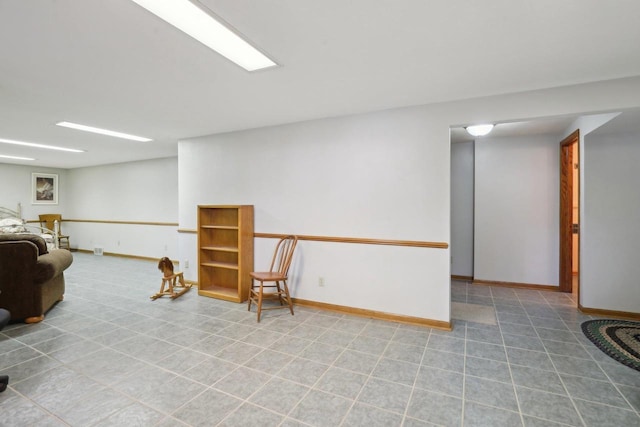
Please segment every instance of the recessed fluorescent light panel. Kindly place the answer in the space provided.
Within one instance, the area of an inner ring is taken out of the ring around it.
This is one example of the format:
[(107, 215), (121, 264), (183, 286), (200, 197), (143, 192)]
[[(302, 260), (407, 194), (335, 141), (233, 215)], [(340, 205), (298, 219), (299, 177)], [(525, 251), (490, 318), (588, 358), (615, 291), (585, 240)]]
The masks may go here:
[(17, 160), (22, 160), (33, 161), (36, 159), (32, 158), (22, 157), (16, 156), (4, 155), (0, 155), (0, 158), (10, 159)]
[(152, 141), (152, 139), (109, 130), (88, 126), (80, 124), (72, 123), (63, 121), (63, 122), (56, 123), (56, 125), (69, 128), (95, 133), (126, 139), (137, 141), (144, 142)]
[(46, 149), (63, 151), (79, 153), (84, 152), (84, 150), (74, 149), (56, 146), (41, 144), (27, 142), (5, 139), (0, 139), (0, 143), (15, 145), (25, 146), (29, 147)]
[(157, 0), (131, 0), (205, 45), (248, 71), (253, 71), (270, 67), (276, 66), (277, 64), (235, 33), (205, 10), (188, 0), (161, 1)]

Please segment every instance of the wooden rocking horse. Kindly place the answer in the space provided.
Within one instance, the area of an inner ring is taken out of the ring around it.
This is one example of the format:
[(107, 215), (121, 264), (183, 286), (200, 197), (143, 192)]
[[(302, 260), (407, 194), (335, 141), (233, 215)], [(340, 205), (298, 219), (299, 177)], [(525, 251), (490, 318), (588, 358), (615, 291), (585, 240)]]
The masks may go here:
[(182, 272), (174, 273), (174, 267), (172, 262), (167, 256), (160, 259), (158, 264), (158, 268), (163, 274), (161, 287), (159, 292), (150, 297), (153, 301), (154, 300), (165, 295), (169, 296), (174, 299), (184, 294), (191, 288), (192, 284), (186, 284)]

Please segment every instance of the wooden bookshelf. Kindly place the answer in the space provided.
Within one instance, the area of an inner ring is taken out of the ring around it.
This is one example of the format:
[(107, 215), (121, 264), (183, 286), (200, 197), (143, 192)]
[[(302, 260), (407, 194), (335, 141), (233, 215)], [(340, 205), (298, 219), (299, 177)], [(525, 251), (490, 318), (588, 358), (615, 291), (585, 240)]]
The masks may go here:
[(253, 205), (198, 205), (198, 273), (199, 295), (237, 302), (243, 302), (247, 300), (251, 284), (249, 274), (253, 269), (253, 236), (254, 232), (253, 219)]

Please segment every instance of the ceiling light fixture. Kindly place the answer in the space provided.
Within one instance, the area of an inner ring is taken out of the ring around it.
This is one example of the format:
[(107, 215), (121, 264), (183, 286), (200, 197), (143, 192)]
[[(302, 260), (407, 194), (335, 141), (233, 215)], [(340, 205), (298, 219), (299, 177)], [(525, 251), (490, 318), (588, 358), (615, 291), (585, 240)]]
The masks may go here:
[(78, 153), (85, 152), (84, 150), (74, 149), (56, 146), (19, 141), (6, 139), (0, 139), (0, 143), (4, 143), (8, 144), (24, 146), (36, 148), (40, 148)]
[(492, 124), (484, 124), (480, 125), (476, 125), (470, 126), (465, 127), (465, 128), (470, 135), (475, 136), (483, 136), (488, 134), (493, 129), (494, 125)]
[(69, 128), (95, 133), (126, 139), (137, 141), (144, 142), (152, 141), (152, 139), (109, 130), (88, 126), (80, 124), (72, 123), (63, 121), (63, 122), (56, 123), (56, 125)]
[(0, 158), (3, 158), (17, 160), (24, 160), (33, 161), (37, 159), (32, 158), (15, 156), (5, 155), (1, 155), (0, 153)]
[(186, 0), (160, 1), (155, 0), (131, 0), (134, 2), (220, 54), (248, 71), (253, 71), (276, 66), (277, 64), (242, 38), (209, 11), (193, 2)]

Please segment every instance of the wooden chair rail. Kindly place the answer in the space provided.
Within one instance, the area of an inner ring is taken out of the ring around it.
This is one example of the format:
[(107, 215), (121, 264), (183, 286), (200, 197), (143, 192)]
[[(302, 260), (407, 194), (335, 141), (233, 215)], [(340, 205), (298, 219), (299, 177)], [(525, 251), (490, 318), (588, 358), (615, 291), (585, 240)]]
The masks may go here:
[[(324, 236), (306, 235), (297, 235), (299, 241), (310, 241), (340, 243), (366, 244), (377, 245), (399, 246), (428, 248), (447, 249), (450, 245), (445, 242), (415, 241), (409, 240), (382, 239), (366, 238)], [(63, 222), (75, 222), (113, 224), (146, 225), (157, 226), (178, 226), (178, 223), (158, 222), (132, 221), (83, 220), (75, 219), (64, 219)], [(279, 239), (289, 234), (267, 233), (260, 233), (256, 232), (253, 237), (260, 238), (274, 238)], [(198, 234), (196, 229), (177, 228), (178, 233), (193, 234)]]
[[(78, 219), (63, 219), (62, 222), (88, 223), (114, 224), (137, 225), (163, 226), (177, 227), (179, 223), (165, 222), (139, 221), (110, 220), (100, 220)], [(26, 223), (35, 223), (39, 222), (39, 220), (27, 220)], [(193, 230), (194, 234), (197, 231)]]
[[(400, 240), (379, 239), (365, 238), (343, 237), (316, 236), (308, 235), (297, 235), (298, 239), (299, 240), (325, 242), (344, 243), (367, 244), (382, 245), (415, 247), (447, 249), (449, 245), (445, 242), (436, 242), (418, 241)], [(285, 234), (261, 233), (254, 233), (254, 237), (263, 238), (281, 238), (287, 235)]]
[[(298, 240), (340, 243), (369, 244), (378, 245), (403, 246), (429, 248), (446, 249), (450, 246), (445, 242), (413, 241), (405, 240), (376, 239), (368, 238), (340, 237), (304, 235), (297, 234)], [(260, 238), (275, 238), (280, 239), (288, 234), (264, 233), (255, 232), (253, 237)], [(180, 228), (176, 231), (180, 233), (191, 234), (196, 234), (197, 230), (191, 229)]]

